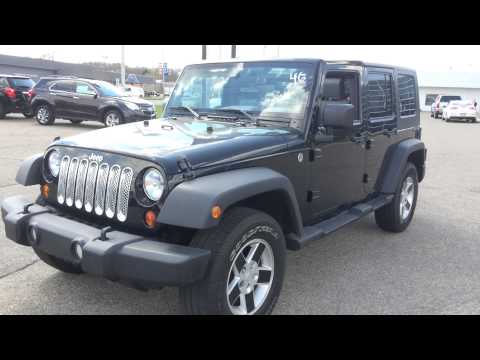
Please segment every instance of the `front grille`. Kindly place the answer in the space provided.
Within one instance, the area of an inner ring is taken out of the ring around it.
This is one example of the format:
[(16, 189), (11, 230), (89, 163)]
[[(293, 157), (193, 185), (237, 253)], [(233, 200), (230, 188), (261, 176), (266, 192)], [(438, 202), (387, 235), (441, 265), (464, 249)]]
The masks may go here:
[(57, 200), (59, 204), (64, 204), (70, 207), (74, 205), (79, 210), (83, 209), (90, 214), (93, 210), (99, 216), (104, 214), (109, 218), (113, 218), (116, 216), (119, 221), (124, 222), (127, 218), (130, 189), (133, 178), (133, 170), (129, 167), (122, 168), (117, 164), (110, 166), (106, 163), (99, 164), (95, 161), (90, 161), (86, 159), (80, 160), (74, 156), (71, 160), (69, 156), (64, 156), (61, 162), (61, 166), (59, 176), (57, 194)]

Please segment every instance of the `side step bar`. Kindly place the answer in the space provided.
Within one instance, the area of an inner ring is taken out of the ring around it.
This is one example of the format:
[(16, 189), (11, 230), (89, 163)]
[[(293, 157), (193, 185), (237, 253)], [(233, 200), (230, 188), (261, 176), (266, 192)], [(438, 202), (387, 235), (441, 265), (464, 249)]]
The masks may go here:
[(311, 226), (305, 226), (303, 229), (303, 235), (301, 238), (296, 234), (291, 233), (287, 235), (287, 244), (289, 249), (298, 250), (311, 241), (318, 240), (327, 235), (345, 226), (358, 220), (376, 210), (391, 202), (394, 196), (382, 194), (364, 203), (359, 204), (346, 211), (342, 212), (335, 216)]

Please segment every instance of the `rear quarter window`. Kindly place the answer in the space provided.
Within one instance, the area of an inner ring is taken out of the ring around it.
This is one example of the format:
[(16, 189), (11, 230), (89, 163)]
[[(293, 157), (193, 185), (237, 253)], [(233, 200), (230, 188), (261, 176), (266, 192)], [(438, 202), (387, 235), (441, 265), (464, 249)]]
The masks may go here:
[(417, 94), (416, 84), (414, 76), (409, 75), (399, 74), (398, 77), (399, 105), (400, 103), (400, 116), (411, 116), (416, 114)]
[(369, 118), (372, 119), (388, 117), (393, 115), (393, 95), (392, 76), (390, 73), (376, 72), (368, 72), (368, 88), (367, 95), (368, 101), (367, 101), (369, 112)]

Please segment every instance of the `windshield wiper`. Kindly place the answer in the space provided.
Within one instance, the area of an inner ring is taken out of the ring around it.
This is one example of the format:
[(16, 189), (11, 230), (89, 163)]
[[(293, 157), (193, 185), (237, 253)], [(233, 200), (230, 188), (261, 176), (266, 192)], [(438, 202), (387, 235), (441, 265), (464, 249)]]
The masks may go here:
[(248, 118), (250, 121), (254, 123), (258, 126), (258, 119), (253, 116), (247, 112), (241, 109), (231, 108), (218, 108), (214, 110), (216, 111), (240, 113), (241, 114)]
[(201, 119), (200, 115), (198, 113), (188, 106), (184, 105), (186, 106), (170, 107), (169, 110), (186, 110), (190, 112), (196, 119)]

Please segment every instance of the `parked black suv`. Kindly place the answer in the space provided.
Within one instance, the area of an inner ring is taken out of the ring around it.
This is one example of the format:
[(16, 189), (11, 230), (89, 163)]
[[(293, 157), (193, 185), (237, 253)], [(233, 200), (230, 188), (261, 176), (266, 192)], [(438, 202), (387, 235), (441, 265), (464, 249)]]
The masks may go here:
[(426, 149), (421, 139), (417, 79), (414, 70), (355, 62), (329, 62), (305, 59), (191, 65), (185, 68), (166, 107), (165, 118), (95, 131), (56, 141), (42, 154), (35, 155), (22, 163), (16, 179), (22, 185), (40, 185), (41, 194), (35, 202), (21, 197), (10, 197), (3, 202), (2, 209), (7, 237), (20, 244), (32, 247), (42, 260), (61, 271), (93, 274), (142, 288), (178, 286), (185, 311), (192, 314), (269, 314), (279, 297), (285, 271), (286, 249), (295, 250), (373, 212), (380, 229), (399, 233), (410, 225), (416, 207), (419, 183), (425, 176)]
[(94, 80), (75, 78), (68, 78), (58, 79), (46, 78), (40, 80), (38, 85), (32, 90), (31, 107), (39, 124), (44, 125), (52, 125), (56, 118), (68, 119), (74, 123), (80, 123), (87, 120), (94, 120), (102, 122), (108, 127), (126, 123), (152, 119), (156, 117), (155, 108), (152, 102), (137, 98), (125, 96), (120, 89), (107, 82)]
[(31, 90), (35, 83), (31, 78), (23, 76), (5, 75), (0, 74), (0, 120), (8, 113), (21, 113), (26, 117), (33, 117), (29, 103), (29, 99), (31, 94)]

